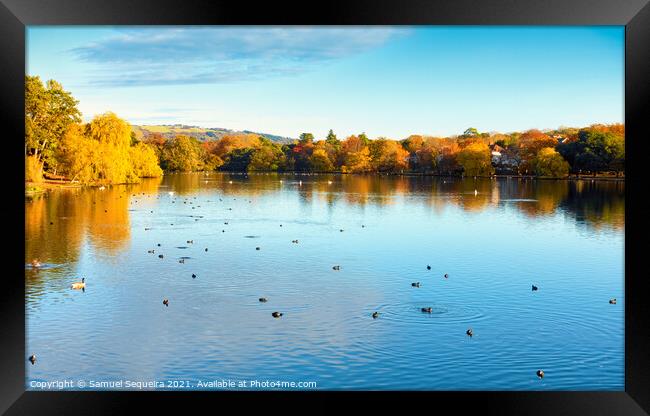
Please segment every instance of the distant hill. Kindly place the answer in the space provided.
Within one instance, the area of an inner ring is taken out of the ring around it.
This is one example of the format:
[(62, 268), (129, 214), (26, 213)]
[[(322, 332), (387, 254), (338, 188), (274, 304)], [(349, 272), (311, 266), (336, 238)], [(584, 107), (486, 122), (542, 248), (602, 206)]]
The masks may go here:
[(251, 134), (257, 134), (277, 143), (290, 143), (295, 139), (266, 133), (253, 132), (248, 130), (238, 131), (221, 128), (207, 128), (178, 124), (172, 125), (132, 125), (132, 129), (138, 139), (142, 139), (155, 133), (158, 133), (167, 138), (171, 138), (177, 134), (181, 134), (193, 137), (201, 141), (207, 141), (219, 139), (225, 135), (242, 133)]

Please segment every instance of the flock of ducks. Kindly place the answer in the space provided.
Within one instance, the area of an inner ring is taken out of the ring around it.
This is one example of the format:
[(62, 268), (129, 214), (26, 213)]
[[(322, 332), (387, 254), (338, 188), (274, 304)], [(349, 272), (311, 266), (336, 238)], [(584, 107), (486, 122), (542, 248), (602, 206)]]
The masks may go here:
[[(82, 281), (74, 282), (70, 285), (70, 289), (75, 290), (80, 290), (85, 291), (85, 278), (81, 278)], [(31, 264), (32, 268), (38, 269), (42, 266), (38, 259), (32, 259)], [(282, 312), (274, 311), (270, 315), (276, 319), (280, 318), (284, 315)], [(429, 314), (433, 312), (433, 307), (422, 307), (421, 312)], [(33, 366), (36, 361), (36, 354), (31, 354), (28, 359)], [(472, 338), (474, 333), (472, 328), (468, 328), (465, 333), (468, 337)], [(372, 319), (377, 319), (381, 316), (379, 311), (374, 311), (371, 315)], [(545, 374), (541, 369), (536, 372), (537, 377), (540, 379), (544, 378)], [(165, 307), (169, 307), (169, 298), (164, 298), (162, 302)], [(257, 300), (261, 303), (265, 303), (269, 301), (266, 297), (261, 297)], [(411, 287), (419, 288), (421, 284), (420, 282), (412, 282)], [(341, 265), (335, 265), (331, 268), (337, 272), (341, 269)], [(616, 305), (617, 301), (615, 297), (609, 300), (609, 304)], [(533, 284), (532, 291), (538, 291), (539, 287)], [(154, 254), (156, 250), (153, 249), (146, 251), (150, 254)], [(430, 265), (426, 265), (426, 269), (430, 271), (432, 269)], [(193, 244), (194, 240), (187, 240), (186, 243)], [(157, 256), (163, 260), (164, 256), (162, 253)], [(291, 242), (298, 245), (297, 238)], [(443, 278), (448, 279), (449, 275), (445, 273)], [(170, 196), (174, 196), (174, 192), (167, 192)], [(179, 263), (184, 263), (184, 259), (180, 258)], [(262, 249), (259, 246), (254, 249), (258, 251)], [(193, 273), (191, 278), (195, 279), (197, 276)], [(157, 247), (161, 247), (161, 243), (157, 243)], [(344, 232), (344, 229), (340, 229), (339, 232)], [(204, 251), (207, 252), (209, 248), (205, 248)], [(365, 229), (365, 224), (360, 226)], [(98, 189), (104, 190), (103, 186)], [(228, 182), (232, 185), (232, 180)], [(303, 185), (301, 180), (299, 185)], [(150, 230), (150, 228), (145, 228), (145, 230)], [(228, 225), (227, 221), (223, 224)], [(327, 184), (331, 184), (330, 180)], [(223, 199), (219, 198), (220, 202)], [(50, 222), (51, 226), (54, 223)], [(232, 210), (232, 208), (227, 209)]]

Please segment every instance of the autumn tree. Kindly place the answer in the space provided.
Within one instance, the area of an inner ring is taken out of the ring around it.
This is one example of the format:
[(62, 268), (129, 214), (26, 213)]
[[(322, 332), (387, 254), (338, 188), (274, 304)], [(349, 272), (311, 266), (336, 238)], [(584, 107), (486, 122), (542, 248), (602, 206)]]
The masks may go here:
[(435, 160), (434, 162), (436, 171), (441, 174), (454, 174), (462, 172), (462, 166), (459, 165), (458, 160), (458, 155), (461, 149), (460, 146), (456, 140), (449, 138), (432, 138), (427, 140), (427, 146), (432, 148), (435, 153)]
[(129, 156), (136, 176), (141, 178), (160, 177), (163, 173), (159, 165), (159, 160), (156, 152), (153, 146), (140, 142), (129, 148)]
[(334, 170), (333, 165), (325, 149), (318, 147), (313, 152), (311, 158), (311, 167), (312, 171), (317, 172), (329, 172)]
[(465, 175), (472, 176), (489, 175), (493, 173), (493, 169), (491, 165), (491, 154), (489, 148), (485, 143), (476, 142), (467, 146), (460, 151), (457, 156), (458, 162), (463, 168)]
[(345, 141), (342, 142), (342, 152), (344, 156), (342, 162), (341, 168), (342, 172), (350, 172), (355, 173), (362, 172), (366, 172), (371, 169), (370, 160), (370, 152), (363, 137), (353, 135), (348, 137)]
[(96, 141), (97, 151), (97, 167), (98, 181), (117, 184), (122, 183), (137, 182), (137, 176), (131, 163), (129, 150), (131, 145), (131, 127), (127, 122), (121, 119), (111, 112), (97, 116), (89, 123), (85, 127), (85, 136), (91, 140)]
[(165, 170), (186, 172), (197, 171), (203, 169), (202, 156), (202, 150), (197, 139), (184, 135), (178, 135), (167, 142), (163, 151), (162, 163)]
[(228, 153), (235, 149), (254, 148), (260, 146), (260, 137), (258, 134), (246, 133), (240, 134), (229, 134), (214, 142), (213, 146), (210, 150), (210, 152), (216, 154), (219, 158), (224, 159)]
[(341, 168), (342, 172), (357, 173), (367, 172), (371, 170), (370, 160), (371, 162), (369, 148), (366, 146), (355, 152), (346, 153), (344, 163)]
[(423, 147), (424, 143), (424, 138), (420, 135), (412, 135), (403, 141), (403, 146), (407, 151), (411, 153), (415, 153)]
[(393, 140), (383, 139), (378, 139), (371, 142), (370, 146), (371, 166), (374, 170), (382, 172), (394, 172), (406, 169), (408, 168), (408, 161), (409, 153), (403, 148), (399, 142)]
[(549, 147), (554, 148), (558, 144), (557, 140), (538, 130), (533, 129), (525, 132), (519, 136), (518, 143), (518, 147), (519, 157), (521, 161), (519, 168), (520, 171), (527, 172), (533, 172), (535, 169), (535, 160), (539, 151), (544, 148)]
[(433, 138), (427, 138), (423, 143), (421, 147), (415, 152), (416, 161), (416, 165), (418, 169), (425, 172), (430, 171), (437, 168), (441, 153), (440, 147), (436, 146), (437, 141)]
[(535, 159), (535, 173), (540, 176), (555, 177), (563, 177), (567, 175), (569, 170), (569, 165), (557, 151), (550, 147), (546, 147), (539, 150)]
[(99, 145), (97, 141), (90, 138), (85, 134), (85, 126), (78, 124), (70, 125), (65, 133), (58, 151), (61, 164), (61, 172), (73, 181), (77, 181), (85, 184), (95, 182), (99, 177), (100, 164), (99, 163)]

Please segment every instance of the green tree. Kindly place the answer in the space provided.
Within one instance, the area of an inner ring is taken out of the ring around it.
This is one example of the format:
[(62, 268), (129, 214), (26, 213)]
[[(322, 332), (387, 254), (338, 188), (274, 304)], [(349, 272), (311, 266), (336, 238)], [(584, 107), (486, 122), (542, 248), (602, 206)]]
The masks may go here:
[(166, 143), (163, 152), (162, 162), (165, 169), (171, 171), (176, 171), (189, 172), (203, 169), (202, 156), (202, 150), (199, 143), (195, 138), (184, 135), (177, 135)]
[(314, 137), (312, 133), (302, 133), (299, 138), (300, 145), (301, 144), (309, 144), (313, 143), (314, 139)]
[(327, 136), (325, 141), (332, 146), (334, 146), (336, 148), (340, 147), (340, 142), (337, 138), (332, 129), (330, 129)]
[(370, 140), (367, 136), (365, 132), (362, 132), (362, 133), (358, 135), (358, 137), (364, 146), (368, 146), (370, 144)]
[(247, 171), (253, 155), (254, 149), (250, 148), (238, 148), (233, 150), (226, 155), (225, 162), (221, 169), (227, 171), (236, 171), (240, 172)]
[(38, 76), (25, 76), (25, 156), (33, 156), (44, 168), (56, 170), (58, 162), (56, 159), (57, 149), (70, 124), (79, 123), (81, 114), (77, 107), (78, 103), (69, 92), (65, 91), (60, 83), (50, 79), (44, 86)]
[(618, 173), (624, 170), (625, 164), (625, 140), (622, 133), (616, 133), (589, 128), (587, 129), (581, 129), (578, 134), (578, 140), (559, 145), (558, 148), (559, 153), (570, 163), (574, 171), (578, 171), (583, 170), (595, 173), (607, 170), (612, 170)]
[(260, 146), (253, 148), (249, 163), (246, 170), (253, 171), (277, 171), (283, 164), (284, 155), (280, 146), (265, 138), (260, 138)]

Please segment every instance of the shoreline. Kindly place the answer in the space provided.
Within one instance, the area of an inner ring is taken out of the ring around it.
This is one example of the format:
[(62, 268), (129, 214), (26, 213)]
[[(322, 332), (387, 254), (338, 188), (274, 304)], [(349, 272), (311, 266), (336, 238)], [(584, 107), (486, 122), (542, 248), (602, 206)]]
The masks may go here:
[[(459, 179), (504, 179), (508, 180), (513, 179), (535, 180), (590, 181), (625, 182), (625, 176), (618, 177), (612, 176), (572, 175), (564, 177), (542, 177), (531, 175), (502, 175), (480, 176), (470, 177), (466, 176), (411, 172), (393, 173), (382, 173), (378, 172), (364, 173), (324, 172), (312, 172), (290, 171), (283, 172), (273, 171), (257, 171), (251, 172), (229, 171), (212, 171), (210, 172), (234, 175), (266, 174), (273, 173), (280, 175), (352, 175), (375, 176), (432, 177)], [(42, 182), (25, 182), (25, 196), (33, 196), (42, 194), (51, 190), (70, 189), (74, 189), (103, 186), (100, 184), (85, 184), (73, 183), (68, 181), (52, 180), (45, 180)], [(194, 172), (166, 172), (165, 175), (172, 174), (190, 174), (207, 173), (204, 171), (196, 171)], [(129, 184), (107, 184), (104, 186), (125, 185)]]

